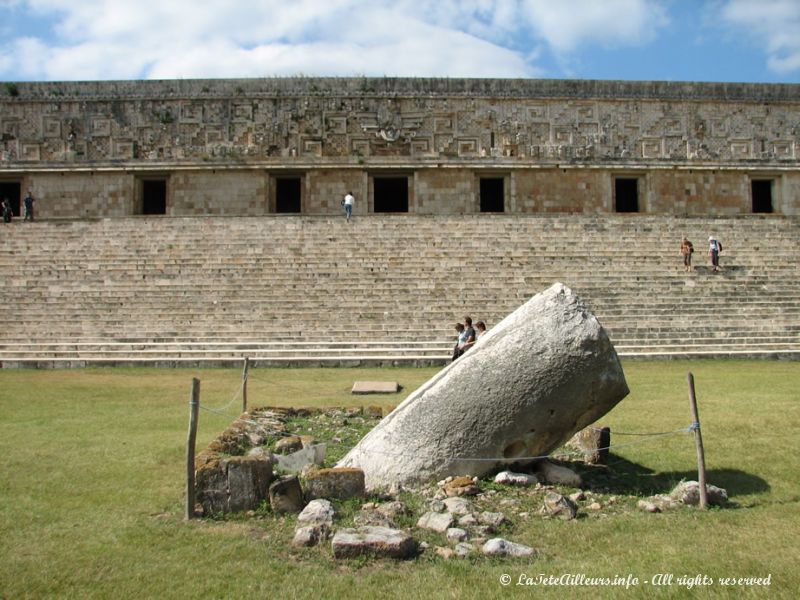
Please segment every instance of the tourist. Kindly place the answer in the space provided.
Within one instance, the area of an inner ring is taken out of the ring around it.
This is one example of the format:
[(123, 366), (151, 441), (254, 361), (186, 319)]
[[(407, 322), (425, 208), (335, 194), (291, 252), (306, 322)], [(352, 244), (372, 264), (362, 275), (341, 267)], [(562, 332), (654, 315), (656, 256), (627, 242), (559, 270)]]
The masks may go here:
[(461, 354), (462, 346), (462, 340), (465, 329), (463, 323), (456, 323), (455, 328), (457, 336), (457, 340), (455, 345), (453, 349), (452, 361), (454, 362)]
[(28, 190), (28, 194), (24, 199), (24, 204), (25, 212), (24, 221), (34, 221), (34, 210), (33, 205), (35, 201), (30, 190)]
[(351, 217), (354, 204), (354, 197), (351, 191), (348, 191), (343, 200), (343, 204), (346, 216), (348, 223)]
[(486, 326), (484, 322), (485, 321), (480, 320), (475, 323), (476, 335), (476, 340), (481, 338), (486, 332)]
[(470, 316), (464, 316), (464, 333), (463, 331), (464, 340), (461, 350), (461, 354), (463, 354), (468, 350), (475, 344), (476, 340), (476, 333), (474, 327), (473, 329), (472, 320)]
[(684, 270), (690, 273), (693, 269), (691, 264), (692, 256), (694, 251), (692, 243), (684, 236), (682, 239), (680, 247), (680, 252), (683, 257)]
[(709, 244), (709, 256), (712, 268), (712, 271), (716, 272), (721, 270), (719, 264), (719, 255), (722, 251), (722, 247), (721, 243), (717, 241), (713, 235), (708, 238)]
[(4, 223), (10, 223), (12, 220), (13, 214), (10, 202), (8, 198), (4, 198), (2, 203), (2, 207), (3, 219)]

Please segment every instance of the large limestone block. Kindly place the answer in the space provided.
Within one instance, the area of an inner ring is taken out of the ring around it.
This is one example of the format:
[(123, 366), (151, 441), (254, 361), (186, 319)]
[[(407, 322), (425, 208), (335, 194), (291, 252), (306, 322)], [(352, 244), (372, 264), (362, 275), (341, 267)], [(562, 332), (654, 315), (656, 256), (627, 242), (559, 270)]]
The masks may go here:
[(368, 491), (397, 484), (415, 484), (454, 475), (482, 475), (509, 464), (503, 460), (547, 455), (575, 433), (604, 415), (629, 393), (618, 357), (605, 331), (579, 298), (564, 284), (557, 284), (532, 298), (479, 339), (471, 350), (427, 381), (375, 427), (339, 462), (338, 467), (361, 467)]

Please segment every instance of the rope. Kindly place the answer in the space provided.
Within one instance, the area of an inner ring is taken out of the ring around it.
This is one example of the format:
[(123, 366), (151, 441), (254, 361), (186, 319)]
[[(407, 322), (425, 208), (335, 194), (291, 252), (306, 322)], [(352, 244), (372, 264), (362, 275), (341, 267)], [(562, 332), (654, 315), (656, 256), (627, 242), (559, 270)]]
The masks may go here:
[[(646, 437), (653, 436), (668, 435), (674, 433), (687, 431), (687, 429), (678, 429), (680, 430), (665, 432), (639, 433), (626, 432), (610, 431), (615, 436), (641, 436)], [(699, 423), (694, 423), (688, 427), (688, 431), (694, 431), (694, 429), (699, 429)], [(602, 432), (602, 428), (591, 427), (592, 430), (596, 432)]]

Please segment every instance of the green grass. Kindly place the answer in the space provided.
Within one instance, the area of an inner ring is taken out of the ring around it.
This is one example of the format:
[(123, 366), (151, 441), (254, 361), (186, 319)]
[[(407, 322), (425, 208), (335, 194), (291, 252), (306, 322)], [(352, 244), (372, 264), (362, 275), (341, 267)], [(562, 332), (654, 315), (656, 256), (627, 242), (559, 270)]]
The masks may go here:
[[(612, 427), (612, 444), (622, 444), (611, 457), (611, 476), (591, 475), (592, 485), (622, 498), (613, 510), (568, 522), (511, 516), (514, 524), (504, 535), (539, 549), (538, 558), (518, 560), (472, 559), (443, 561), (428, 551), (413, 561), (334, 561), (328, 547), (300, 550), (289, 548), (295, 517), (186, 522), (182, 520), (188, 407), (192, 376), (201, 379), (201, 404), (225, 408), (223, 416), (201, 410), (197, 445), (202, 448), (226, 427), (237, 413), (240, 370), (91, 369), (71, 371), (0, 370), (0, 598), (514, 598), (518, 597), (665, 598), (701, 597), (796, 598), (800, 592), (800, 573), (797, 568), (800, 485), (800, 445), (795, 429), (800, 420), (800, 364), (792, 362), (677, 361), (660, 363), (630, 362), (624, 365), (632, 394), (600, 422)], [(437, 369), (279, 369), (250, 371), (249, 405), (350, 406), (360, 403), (394, 405), (432, 375)], [(690, 433), (645, 439), (619, 433), (672, 431), (690, 425), (686, 372), (694, 372), (710, 483), (727, 488), (733, 505), (703, 512), (691, 508), (652, 516), (634, 509), (636, 497), (667, 490), (682, 477), (695, 478), (695, 447)], [(597, 577), (636, 576), (641, 584), (631, 588), (501, 586), (499, 576), (509, 574), (515, 584), (521, 574), (559, 576), (566, 573)], [(773, 576), (770, 588), (713, 586), (689, 591), (679, 584), (657, 588), (641, 583), (659, 573), (721, 577)], [(356, 397), (348, 392), (356, 379), (397, 380), (404, 391), (395, 397)], [(530, 495), (518, 491), (521, 512)]]

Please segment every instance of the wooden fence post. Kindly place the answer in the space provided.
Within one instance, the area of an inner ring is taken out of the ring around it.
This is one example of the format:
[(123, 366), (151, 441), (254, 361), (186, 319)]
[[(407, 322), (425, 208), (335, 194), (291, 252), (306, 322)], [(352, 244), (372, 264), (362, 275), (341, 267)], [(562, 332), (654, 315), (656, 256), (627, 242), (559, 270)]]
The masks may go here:
[(242, 385), (242, 411), (243, 413), (247, 411), (247, 387), (249, 364), (249, 358), (245, 357), (244, 361), (244, 365), (242, 377), (243, 382)]
[(698, 478), (700, 497), (700, 508), (704, 509), (707, 508), (708, 503), (706, 481), (706, 475), (703, 444), (696, 400), (693, 374), (689, 372), (688, 378), (690, 406), (692, 415), (697, 454), (698, 470)]
[(186, 510), (185, 517), (187, 520), (195, 517), (195, 448), (199, 407), (199, 394), (200, 382), (197, 378), (193, 378), (192, 383), (192, 389), (190, 403), (190, 420), (187, 441), (187, 467)]

